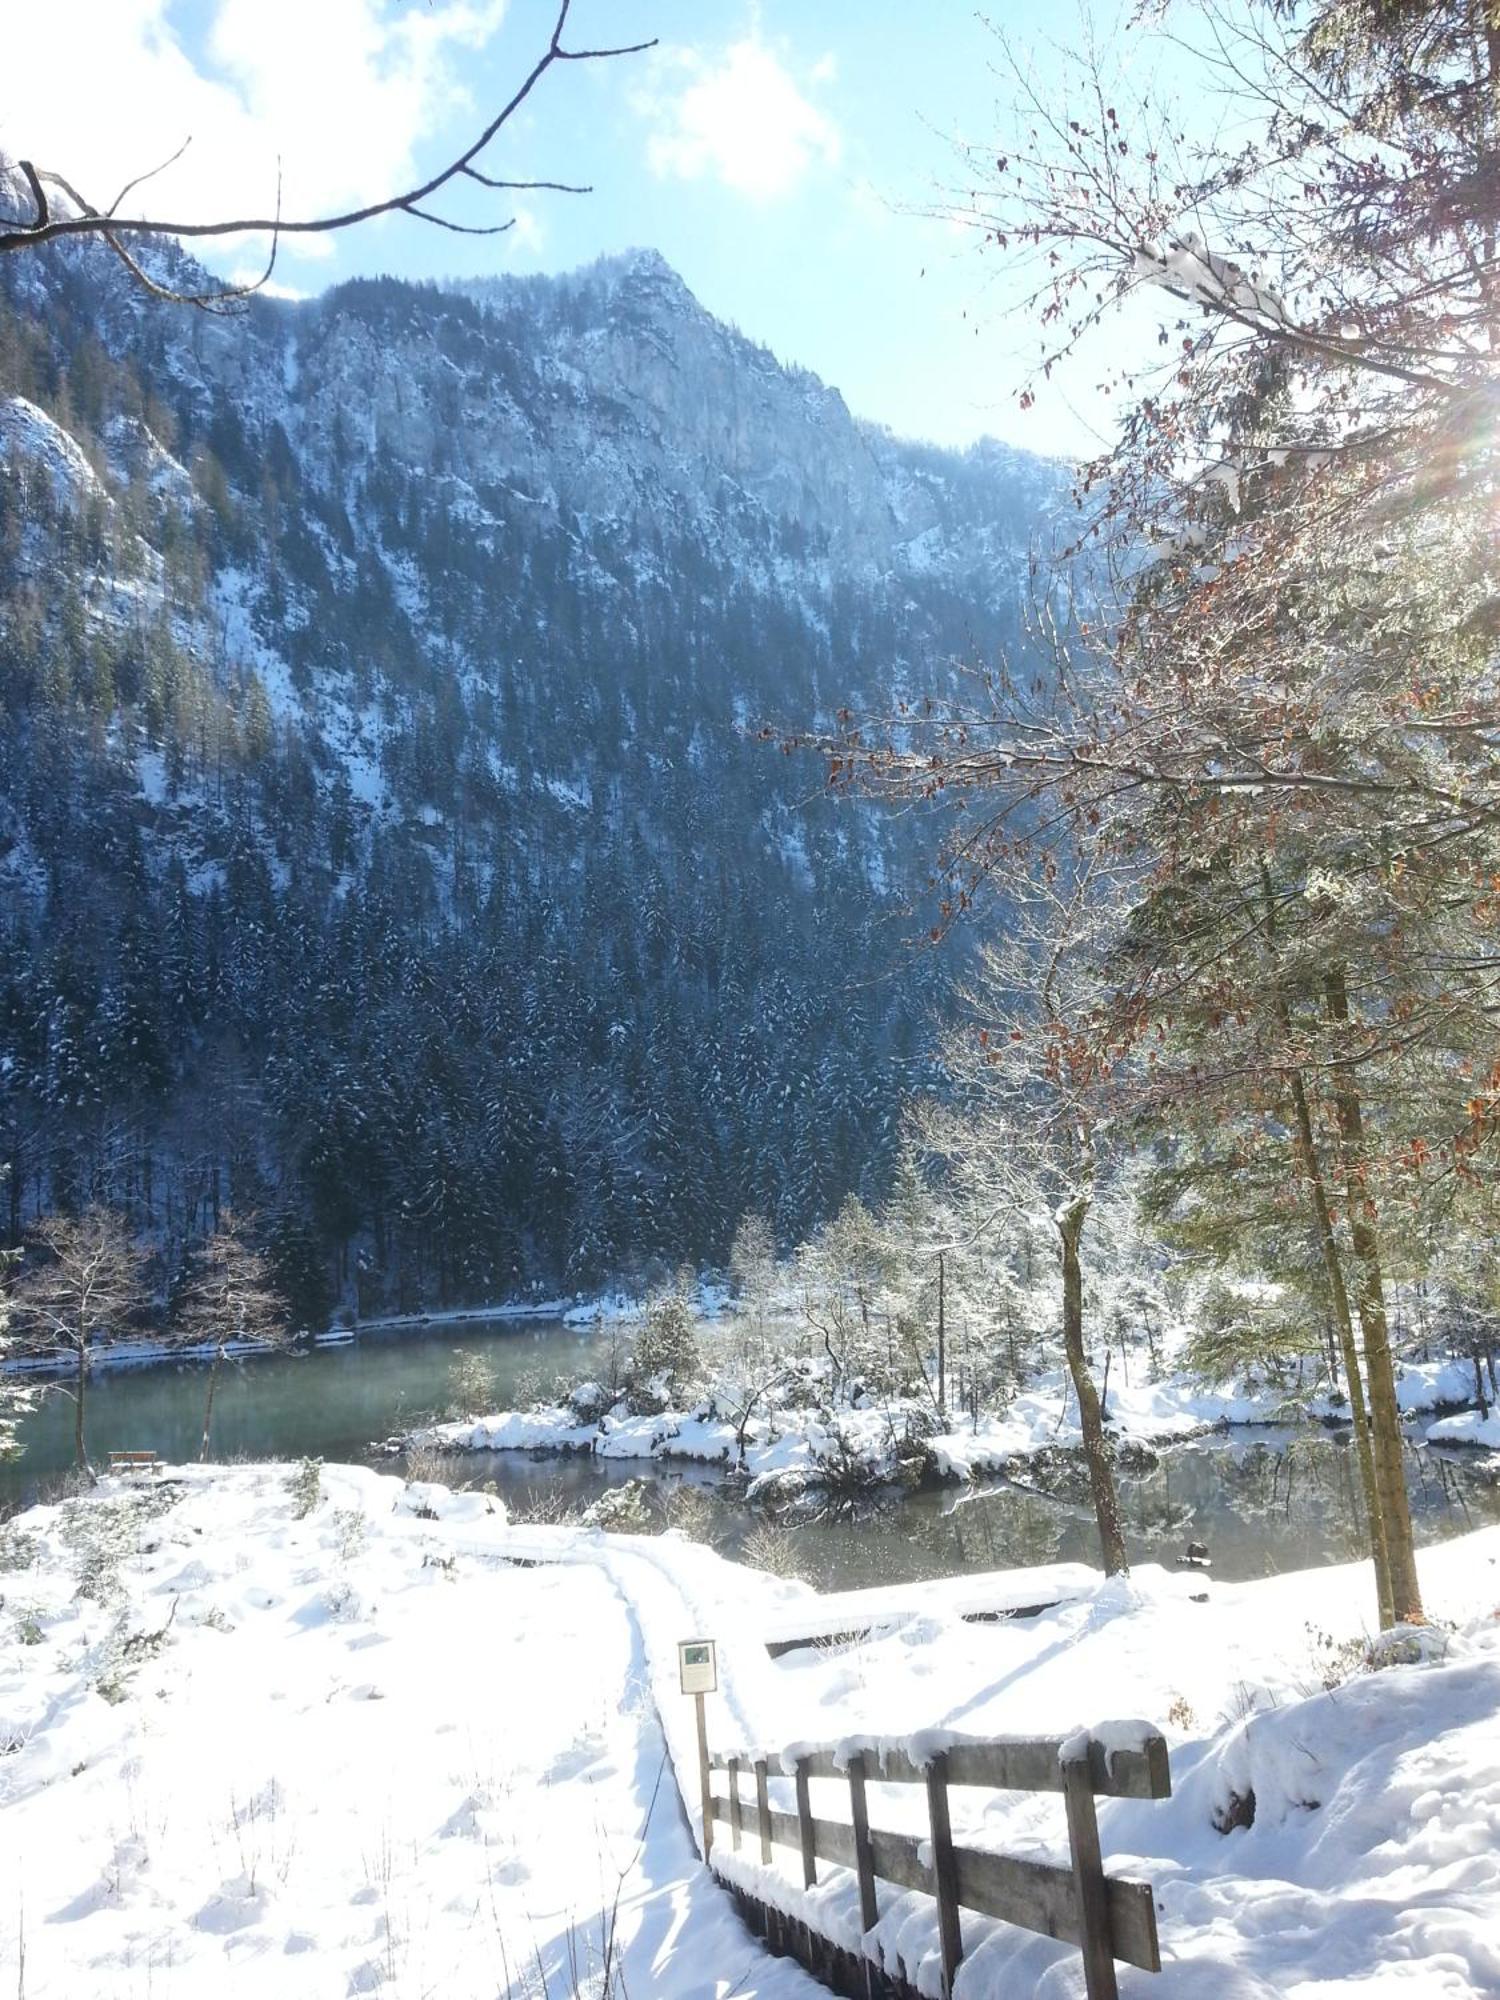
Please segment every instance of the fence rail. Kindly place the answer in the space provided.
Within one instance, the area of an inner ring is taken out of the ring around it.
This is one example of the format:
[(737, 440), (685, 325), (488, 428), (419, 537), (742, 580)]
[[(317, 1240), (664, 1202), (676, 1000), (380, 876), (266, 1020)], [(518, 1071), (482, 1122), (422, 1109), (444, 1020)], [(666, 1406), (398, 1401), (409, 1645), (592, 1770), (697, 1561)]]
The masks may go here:
[[(1171, 1792), (1166, 1743), (1151, 1730), (1126, 1745), (1087, 1735), (952, 1744), (924, 1762), (900, 1750), (836, 1752), (832, 1746), (811, 1747), (790, 1766), (797, 1809), (790, 1813), (770, 1805), (768, 1780), (781, 1760), (758, 1754), (704, 1755), (705, 1849), (711, 1862), (715, 1824), (727, 1825), (736, 1851), (753, 1822), (762, 1865), (771, 1866), (776, 1846), (798, 1853), (804, 1888), (816, 1886), (818, 1861), (853, 1870), (858, 1880), (862, 1929), (867, 1933), (879, 1920), (878, 1882), (935, 1897), (945, 1992), (950, 1992), (962, 1955), (960, 1909), (968, 1909), (1076, 1945), (1082, 1950), (1088, 2000), (1116, 2000), (1115, 1960), (1153, 1971), (1161, 1969), (1152, 1885), (1103, 1874), (1095, 1797), (1164, 1798)], [(1068, 1866), (959, 1846), (953, 1840), (947, 1793), (952, 1786), (1060, 1793), (1064, 1801), (1071, 1861)], [(871, 1784), (921, 1785), (926, 1795), (931, 1863), (921, 1859), (921, 1839), (871, 1825), (868, 1792)], [(849, 1820), (813, 1815), (810, 1783), (833, 1778), (848, 1783)], [(753, 1772), (754, 1802), (743, 1799), (740, 1779)], [(810, 1963), (822, 1957), (818, 1939), (808, 1936)], [(713, 1791), (714, 1773), (727, 1777), (726, 1796)]]

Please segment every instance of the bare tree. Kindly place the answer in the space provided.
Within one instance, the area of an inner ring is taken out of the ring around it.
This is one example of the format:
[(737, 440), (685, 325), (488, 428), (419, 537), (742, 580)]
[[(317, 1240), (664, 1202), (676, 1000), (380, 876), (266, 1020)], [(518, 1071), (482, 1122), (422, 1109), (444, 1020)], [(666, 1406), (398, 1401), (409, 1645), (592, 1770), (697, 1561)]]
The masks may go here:
[[(223, 309), (259, 289), (271, 277), (281, 242), (288, 237), (323, 237), (349, 230), (384, 214), (406, 214), (429, 226), (464, 235), (499, 236), (514, 226), (515, 217), (491, 224), (463, 223), (432, 208), (430, 202), (467, 184), (500, 193), (543, 191), (577, 195), (592, 191), (586, 186), (554, 179), (507, 179), (488, 174), (478, 163), (552, 70), (567, 64), (600, 62), (654, 48), (655, 38), (627, 44), (574, 48), (565, 45), (573, 0), (560, 0), (548, 40), (509, 96), (458, 154), (418, 183), (352, 209), (305, 217), (284, 217), (279, 200), (273, 214), (195, 221), (120, 212), (129, 197), (181, 159), (191, 141), (185, 139), (164, 161), (130, 177), (108, 206), (101, 209), (76, 188), (64, 170), (22, 158), (18, 163), (34, 208), (29, 217), (0, 221), (0, 255), (82, 237), (102, 240), (124, 265), (134, 281), (153, 296), (210, 310)], [(247, 233), (271, 236), (267, 268), (252, 282), (191, 292), (178, 290), (150, 275), (137, 253), (141, 240), (158, 235), (205, 241)], [(54, 202), (58, 193), (66, 199), (66, 209)]]
[(253, 1343), (283, 1344), (292, 1337), (286, 1303), (277, 1288), (268, 1258), (250, 1241), (248, 1222), (225, 1210), (218, 1229), (194, 1252), (176, 1301), (173, 1321), (175, 1338), (180, 1345), (214, 1345), (208, 1381), (200, 1453), (202, 1462), (208, 1459), (215, 1396), (221, 1369), (232, 1344)]
[(119, 1215), (93, 1205), (77, 1217), (55, 1216), (42, 1220), (34, 1237), (46, 1259), (25, 1270), (13, 1294), (14, 1311), (24, 1337), (35, 1347), (54, 1346), (74, 1356), (75, 1450), (77, 1467), (91, 1472), (86, 1447), (85, 1408), (86, 1386), (92, 1352), (101, 1341), (115, 1336), (146, 1300), (145, 1255), (132, 1241)]
[(956, 1189), (984, 1231), (1038, 1210), (1050, 1215), (1059, 1260), (1064, 1358), (1078, 1403), (1080, 1427), (1105, 1572), (1112, 1575), (1128, 1569), (1115, 1476), (1085, 1339), (1083, 1251), (1087, 1223), (1110, 1164), (1108, 1139), (1116, 1070), (1126, 1051), (1112, 1044), (1100, 1008), (1099, 965), (1115, 920), (1101, 870), (1086, 868), (1067, 881), (1044, 878), (1018, 893), (1010, 935), (985, 949), (968, 992), (969, 1024), (950, 1037), (944, 1053), (954, 1093), (919, 1119), (924, 1140), (951, 1163)]

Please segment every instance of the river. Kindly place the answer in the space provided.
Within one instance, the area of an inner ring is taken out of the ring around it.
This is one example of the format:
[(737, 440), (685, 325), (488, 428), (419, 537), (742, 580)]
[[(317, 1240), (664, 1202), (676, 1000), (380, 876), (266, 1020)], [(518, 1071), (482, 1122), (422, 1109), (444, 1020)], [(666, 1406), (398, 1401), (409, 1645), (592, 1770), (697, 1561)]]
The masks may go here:
[[(214, 1412), (214, 1457), (369, 1460), (373, 1443), (446, 1408), (449, 1373), (460, 1354), (479, 1353), (493, 1374), (496, 1407), (511, 1407), (593, 1372), (607, 1336), (552, 1321), (507, 1321), (368, 1332), (355, 1344), (250, 1360), (222, 1372)], [(1346, 1441), (1324, 1432), (1240, 1431), (1171, 1449), (1152, 1470), (1120, 1480), (1128, 1543), (1133, 1560), (1173, 1562), (1190, 1539), (1209, 1545), (1215, 1575), (1233, 1580), (1354, 1558), (1361, 1553), (1354, 1462)], [(1094, 1529), (1087, 1503), (999, 1483), (926, 1492), (850, 1514), (804, 1516), (775, 1540), (777, 1556), (821, 1588), (847, 1587), (1043, 1562), (1096, 1559)], [(493, 1482), (513, 1508), (585, 1505), (611, 1483), (647, 1476), (664, 1502), (725, 1553), (766, 1552), (762, 1523), (705, 1469), (496, 1453), (455, 1458), (453, 1478)], [(88, 1440), (97, 1460), (113, 1449), (151, 1449), (170, 1461), (197, 1457), (207, 1377), (204, 1364), (103, 1369), (88, 1389)], [(1464, 1454), (1408, 1453), (1413, 1512), (1422, 1541), (1500, 1521), (1500, 1492)], [(23, 1426), (24, 1457), (0, 1469), (0, 1505), (35, 1499), (72, 1461), (72, 1402), (54, 1390)]]

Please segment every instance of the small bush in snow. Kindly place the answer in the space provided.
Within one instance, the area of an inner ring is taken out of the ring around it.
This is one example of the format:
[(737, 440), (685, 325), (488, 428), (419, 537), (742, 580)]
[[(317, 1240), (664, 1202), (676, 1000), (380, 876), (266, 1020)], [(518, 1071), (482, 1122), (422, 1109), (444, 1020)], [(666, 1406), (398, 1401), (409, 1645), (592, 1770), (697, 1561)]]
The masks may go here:
[(13, 1572), (32, 1567), (39, 1561), (43, 1545), (38, 1537), (7, 1524), (0, 1527), (0, 1572)]
[(580, 1521), (582, 1516), (576, 1502), (557, 1487), (528, 1488), (522, 1495), (512, 1497), (506, 1504), (511, 1522), (521, 1525), (571, 1525)]
[(740, 1550), (740, 1557), (744, 1562), (773, 1576), (785, 1579), (799, 1578), (803, 1572), (793, 1529), (787, 1523), (771, 1519), (762, 1519), (756, 1523), (745, 1537)]
[(368, 1518), (361, 1509), (336, 1509), (332, 1518), (340, 1559), (346, 1561), (353, 1560), (365, 1547), (368, 1531)]
[(622, 1485), (608, 1489), (600, 1499), (587, 1509), (583, 1517), (585, 1524), (612, 1532), (644, 1534), (652, 1532), (654, 1524), (650, 1502), (650, 1489), (646, 1481), (628, 1480)]
[(137, 1547), (136, 1510), (129, 1501), (76, 1501), (65, 1507), (60, 1524), (61, 1538), (74, 1554), (77, 1597), (103, 1604), (122, 1594), (118, 1568)]
[(405, 1478), (407, 1486), (448, 1483), (451, 1470), (451, 1459), (445, 1459), (444, 1455), (428, 1446), (413, 1446), (405, 1453)]
[(496, 1402), (494, 1374), (489, 1363), (478, 1350), (468, 1349), (457, 1353), (447, 1372), (446, 1386), (447, 1398), (445, 1415), (454, 1421), (476, 1418), (494, 1410)]
[(664, 1401), (680, 1405), (701, 1373), (698, 1343), (691, 1307), (681, 1290), (657, 1295), (648, 1305), (646, 1320), (636, 1343), (634, 1362), (635, 1383), (631, 1400), (647, 1413)]
[(1408, 1666), (1443, 1660), (1448, 1655), (1450, 1628), (1439, 1624), (1399, 1625), (1372, 1637), (1365, 1634), (1342, 1640), (1308, 1626), (1319, 1684), (1330, 1692), (1355, 1677), (1397, 1666)]
[(18, 1643), (24, 1646), (34, 1646), (43, 1643), (44, 1633), (36, 1612), (27, 1606), (17, 1613), (15, 1630)]
[(1172, 1726), (1185, 1732), (1191, 1728), (1196, 1720), (1195, 1712), (1184, 1696), (1178, 1692), (1173, 1698), (1166, 1711), (1166, 1719)]
[(663, 1499), (667, 1525), (688, 1540), (703, 1543), (711, 1542), (715, 1510), (713, 1501), (701, 1488), (682, 1482), (673, 1487)]
[(292, 1503), (293, 1518), (301, 1519), (310, 1516), (321, 1503), (321, 1460), (309, 1457), (302, 1460), (288, 1479), (287, 1490)]
[(334, 1582), (324, 1593), (323, 1602), (328, 1614), (333, 1618), (343, 1620), (354, 1620), (361, 1614), (361, 1601), (352, 1583), (346, 1578)]

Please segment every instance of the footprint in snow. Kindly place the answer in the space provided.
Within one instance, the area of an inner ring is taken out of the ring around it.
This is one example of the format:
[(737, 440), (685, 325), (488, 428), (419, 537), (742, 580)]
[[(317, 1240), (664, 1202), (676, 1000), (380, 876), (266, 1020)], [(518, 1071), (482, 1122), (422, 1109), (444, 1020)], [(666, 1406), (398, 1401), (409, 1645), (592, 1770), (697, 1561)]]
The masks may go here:
[[(559, 1754), (543, 1774), (542, 1783), (561, 1783), (575, 1778), (599, 1762), (602, 1750), (596, 1738), (586, 1737)], [(600, 1776), (607, 1775), (607, 1771), (601, 1771)]]

